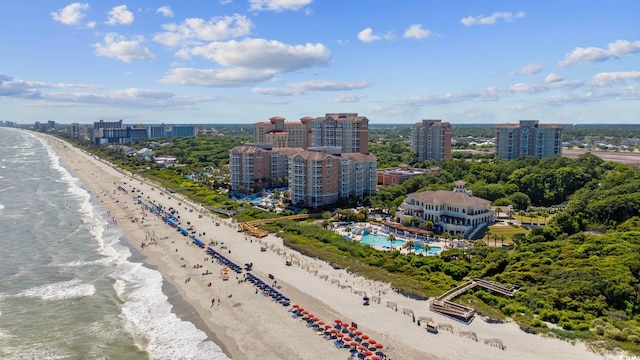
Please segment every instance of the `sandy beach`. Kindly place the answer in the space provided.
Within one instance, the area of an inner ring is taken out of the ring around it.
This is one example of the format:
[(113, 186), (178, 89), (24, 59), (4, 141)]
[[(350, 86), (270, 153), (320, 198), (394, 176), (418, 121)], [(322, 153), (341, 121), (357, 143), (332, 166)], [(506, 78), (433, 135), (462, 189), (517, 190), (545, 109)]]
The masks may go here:
[[(174, 305), (174, 312), (184, 319), (191, 321), (222, 347), (231, 359), (347, 359), (351, 355), (348, 349), (338, 347), (297, 318), (292, 317), (291, 307), (286, 307), (257, 291), (255, 286), (244, 280), (244, 274), (231, 273), (229, 280), (223, 280), (221, 272), (225, 266), (215, 261), (200, 247), (168, 225), (159, 217), (144, 208), (145, 203), (162, 204), (165, 209), (173, 208), (183, 227), (192, 226), (198, 238), (212, 247), (237, 264), (253, 263), (252, 274), (268, 282), (276, 282), (279, 291), (329, 325), (337, 319), (356, 323), (360, 331), (385, 346), (380, 350), (390, 359), (510, 359), (528, 360), (547, 359), (620, 359), (619, 354), (595, 354), (584, 345), (525, 333), (514, 323), (490, 324), (477, 317), (469, 326), (428, 310), (428, 302), (405, 297), (391, 290), (388, 284), (353, 276), (343, 270), (335, 270), (322, 261), (305, 257), (283, 246), (281, 239), (273, 235), (258, 239), (245, 236), (228, 220), (221, 220), (201, 207), (145, 181), (120, 172), (108, 164), (56, 138), (39, 135), (51, 145), (67, 168), (80, 179), (95, 199), (123, 232), (128, 243), (142, 254), (143, 261), (159, 270), (167, 283), (165, 290)], [(438, 334), (430, 334), (413, 320), (428, 317), (441, 326)], [(374, 300), (369, 306), (362, 306), (363, 293)], [(491, 339), (500, 339), (506, 348), (493, 347)], [(293, 266), (285, 265), (285, 257), (293, 258)]]

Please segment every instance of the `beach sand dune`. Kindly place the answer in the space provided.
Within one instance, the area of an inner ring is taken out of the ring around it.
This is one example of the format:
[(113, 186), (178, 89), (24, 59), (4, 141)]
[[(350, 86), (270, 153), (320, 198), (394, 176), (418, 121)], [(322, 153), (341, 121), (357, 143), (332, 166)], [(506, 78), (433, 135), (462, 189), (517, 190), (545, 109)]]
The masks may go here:
[[(193, 322), (204, 331), (233, 359), (348, 359), (349, 350), (336, 348), (333, 342), (316, 333), (301, 320), (293, 317), (289, 307), (285, 307), (258, 293), (251, 283), (243, 281), (244, 275), (231, 272), (228, 280), (223, 280), (222, 273), (224, 266), (212, 260), (205, 250), (194, 245), (190, 238), (182, 235), (144, 208), (137, 200), (175, 209), (183, 226), (193, 226), (199, 239), (208, 244), (237, 264), (253, 263), (252, 274), (268, 282), (275, 282), (280, 292), (328, 324), (337, 319), (358, 324), (358, 329), (384, 345), (383, 352), (391, 359), (517, 359), (522, 360), (553, 359), (620, 359), (618, 354), (597, 354), (588, 350), (586, 346), (524, 333), (514, 323), (490, 324), (476, 318), (469, 326), (429, 311), (428, 302), (405, 297), (393, 291), (388, 284), (354, 276), (343, 270), (336, 270), (320, 260), (308, 258), (283, 246), (280, 238), (270, 235), (262, 239), (251, 238), (239, 232), (231, 221), (219, 219), (179, 195), (167, 193), (153, 184), (121, 172), (110, 165), (58, 139), (43, 135), (66, 165), (86, 186), (103, 209), (107, 211), (123, 232), (128, 242), (145, 256), (145, 262), (156, 267), (178, 293), (172, 295), (176, 313)], [(429, 333), (413, 320), (426, 316), (442, 326), (437, 336)], [(485, 342), (491, 339), (499, 339), (505, 344), (504, 350)], [(368, 306), (362, 306), (363, 293), (376, 300)], [(285, 264), (285, 256), (294, 259), (292, 267)], [(268, 250), (260, 251), (262, 245)]]

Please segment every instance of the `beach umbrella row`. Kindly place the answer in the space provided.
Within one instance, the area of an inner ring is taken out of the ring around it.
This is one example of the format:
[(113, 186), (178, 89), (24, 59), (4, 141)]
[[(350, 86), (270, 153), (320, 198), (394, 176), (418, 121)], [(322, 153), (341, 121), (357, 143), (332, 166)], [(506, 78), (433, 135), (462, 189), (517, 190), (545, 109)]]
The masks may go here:
[(275, 301), (279, 303), (284, 306), (290, 306), (290, 299), (271, 286), (267, 283), (262, 280), (251, 273), (246, 273), (246, 278), (247, 280), (269, 296)]
[(242, 273), (242, 267), (236, 264), (217, 251), (210, 247), (207, 247), (207, 248), (206, 252), (214, 258), (228, 267), (237, 273)]
[[(355, 324), (341, 319), (335, 319), (331, 324), (327, 324), (315, 316), (298, 304), (293, 304), (289, 311), (293, 312), (295, 317), (302, 316), (302, 319), (306, 321), (308, 327), (312, 327), (316, 330), (320, 330), (320, 332), (325, 338), (334, 340), (334, 343), (337, 348), (343, 348), (348, 349), (352, 353), (352, 357), (357, 357), (361, 359), (378, 360), (386, 356), (381, 351), (385, 346), (371, 338), (367, 335), (358, 330)], [(373, 351), (376, 351), (375, 356)]]

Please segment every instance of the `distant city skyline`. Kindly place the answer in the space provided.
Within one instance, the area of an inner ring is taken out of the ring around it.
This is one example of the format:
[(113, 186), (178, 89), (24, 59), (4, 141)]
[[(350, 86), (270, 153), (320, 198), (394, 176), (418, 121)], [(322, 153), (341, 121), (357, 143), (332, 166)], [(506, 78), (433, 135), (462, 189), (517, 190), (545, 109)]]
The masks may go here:
[(452, 124), (501, 124), (530, 119), (559, 124), (639, 124), (640, 86), (640, 2), (629, 0), (610, 2), (578, 0), (525, 2), (497, 1), (354, 0), (346, 1), (295, 0), (123, 1), (90, 1), (26, 0), (0, 2), (0, 38), (4, 51), (0, 61), (0, 119), (25, 124), (50, 120), (60, 123), (92, 123), (98, 120), (153, 124), (253, 124), (278, 115), (294, 122), (305, 116), (317, 117), (327, 113), (357, 113), (370, 119), (370, 124), (411, 124), (427, 119), (441, 119)]

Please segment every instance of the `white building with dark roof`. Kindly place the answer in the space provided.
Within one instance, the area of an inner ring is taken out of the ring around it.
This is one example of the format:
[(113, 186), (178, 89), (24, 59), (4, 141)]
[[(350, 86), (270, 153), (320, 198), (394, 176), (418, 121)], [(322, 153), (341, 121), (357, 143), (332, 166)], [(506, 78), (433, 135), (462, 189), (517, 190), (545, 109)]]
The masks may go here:
[(400, 210), (396, 214), (396, 219), (399, 223), (408, 218), (417, 217), (421, 222), (432, 221), (436, 230), (453, 234), (462, 233), (466, 238), (477, 228), (493, 223), (495, 219), (495, 213), (490, 207), (490, 201), (472, 195), (471, 191), (467, 190), (465, 181), (457, 181), (453, 191), (440, 190), (434, 191), (427, 191), (409, 194), (400, 206)]

